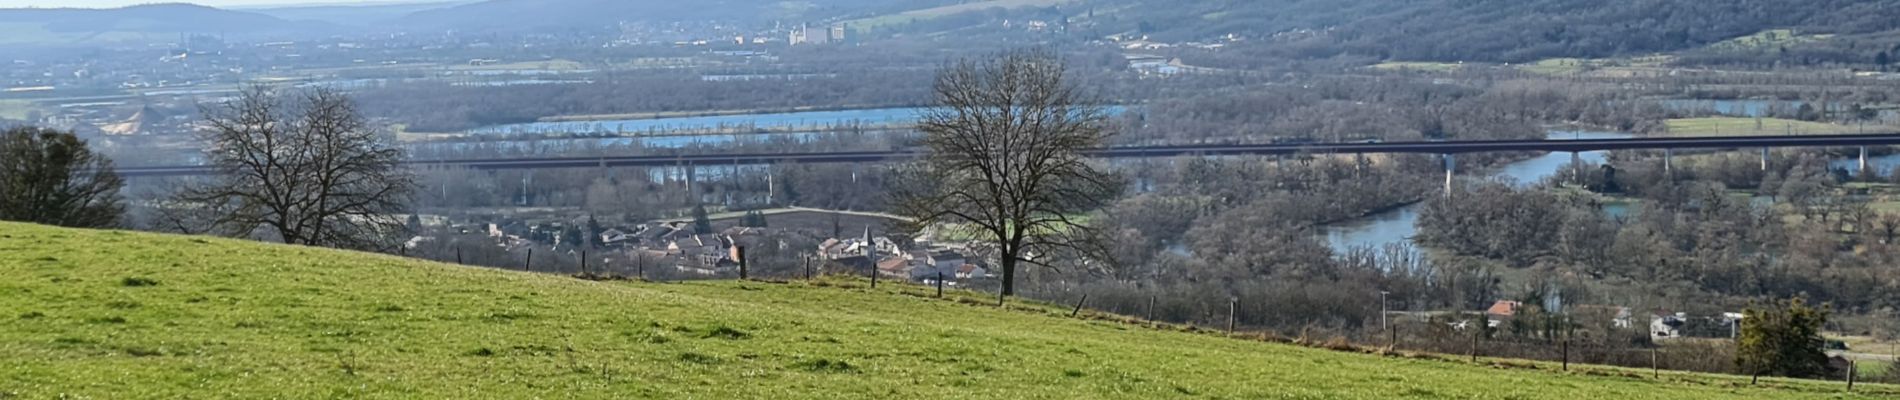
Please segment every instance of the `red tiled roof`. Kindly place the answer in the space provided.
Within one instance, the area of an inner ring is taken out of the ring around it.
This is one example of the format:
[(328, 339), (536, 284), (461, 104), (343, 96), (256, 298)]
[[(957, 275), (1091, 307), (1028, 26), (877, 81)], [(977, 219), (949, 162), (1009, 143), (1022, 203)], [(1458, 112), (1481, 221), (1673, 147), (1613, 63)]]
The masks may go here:
[(1520, 302), (1504, 300), (1498, 300), (1486, 312), (1488, 314), (1502, 316), (1514, 316), (1515, 312), (1522, 306)]
[(909, 263), (909, 261), (902, 258), (890, 258), (879, 262), (877, 266), (879, 270), (890, 272), (902, 272), (906, 270)]

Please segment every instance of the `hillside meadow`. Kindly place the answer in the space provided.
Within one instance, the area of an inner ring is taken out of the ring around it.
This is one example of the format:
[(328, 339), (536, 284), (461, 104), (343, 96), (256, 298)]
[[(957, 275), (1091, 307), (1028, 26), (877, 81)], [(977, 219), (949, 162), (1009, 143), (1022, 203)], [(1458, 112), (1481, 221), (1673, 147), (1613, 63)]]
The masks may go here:
[(1900, 388), (1865, 384), (1849, 395), (1839, 383), (1769, 379), (1751, 387), (1745, 378), (1678, 373), (1651, 378), (1648, 371), (1585, 366), (1558, 373), (1554, 365), (1506, 360), (1466, 363), (1459, 357), (1377, 355), (1223, 337), (1216, 332), (1155, 325), (1089, 313), (1073, 319), (1065, 306), (1021, 303), (999, 310), (987, 295), (956, 292), (941, 300), (925, 287), (886, 284), (871, 290), (862, 281), (637, 283), (461, 267), (385, 256), (217, 239), (109, 231), (72, 230), (0, 223), (0, 381), (0, 399), (79, 398), (933, 398), (1149, 398), (1763, 399), (1892, 398)]

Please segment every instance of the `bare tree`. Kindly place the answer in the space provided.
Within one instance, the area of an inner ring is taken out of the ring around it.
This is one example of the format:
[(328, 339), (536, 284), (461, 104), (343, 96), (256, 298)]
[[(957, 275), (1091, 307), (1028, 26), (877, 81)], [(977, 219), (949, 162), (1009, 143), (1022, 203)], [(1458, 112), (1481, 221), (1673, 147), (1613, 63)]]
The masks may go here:
[(0, 219), (70, 227), (100, 228), (113, 227), (119, 224), (124, 208), (119, 202), (118, 193), (124, 182), (113, 170), (111, 161), (92, 152), (86, 142), (71, 133), (23, 126), (0, 133)]
[(201, 228), (233, 236), (263, 233), (289, 244), (364, 249), (387, 249), (393, 234), (403, 231), (403, 209), (414, 189), (413, 176), (399, 165), (404, 153), (367, 124), (344, 93), (318, 88), (286, 96), (264, 87), (254, 87), (222, 105), (206, 107), (206, 157), (221, 173), (209, 183), (191, 185), (181, 190), (174, 205), (187, 205), (187, 210), (210, 211)]
[(1002, 273), (1002, 295), (1013, 295), (1019, 264), (1051, 267), (1058, 254), (1075, 251), (1100, 255), (1099, 241), (1083, 240), (1092, 231), (1075, 216), (1099, 208), (1119, 194), (1120, 181), (1086, 159), (1084, 151), (1101, 146), (1108, 137), (1106, 109), (1085, 101), (1067, 79), (1065, 66), (1053, 54), (1039, 50), (1017, 50), (1001, 53), (990, 59), (959, 61), (941, 71), (934, 88), (937, 106), (923, 113), (919, 124), (928, 152), (922, 161), (905, 167), (898, 182), (892, 185), (893, 205), (898, 212), (914, 218), (913, 228), (964, 232), (995, 248)]

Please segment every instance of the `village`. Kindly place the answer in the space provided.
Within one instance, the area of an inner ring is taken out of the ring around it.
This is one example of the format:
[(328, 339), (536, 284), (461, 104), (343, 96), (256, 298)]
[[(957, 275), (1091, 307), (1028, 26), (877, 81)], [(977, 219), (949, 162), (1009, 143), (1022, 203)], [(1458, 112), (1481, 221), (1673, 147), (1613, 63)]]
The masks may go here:
[(417, 253), (467, 251), (471, 240), (482, 240), (509, 257), (493, 266), (510, 267), (528, 264), (532, 259), (519, 259), (539, 249), (542, 258), (584, 258), (598, 268), (659, 280), (720, 279), (740, 276), (742, 266), (750, 268), (750, 276), (787, 278), (826, 274), (869, 275), (874, 269), (880, 278), (963, 287), (988, 279), (990, 262), (980, 248), (967, 243), (933, 242), (927, 237), (912, 238), (892, 231), (895, 216), (800, 208), (746, 211), (716, 218), (607, 223), (593, 219), (579, 223), (522, 220), (496, 223), (450, 223), (443, 217), (412, 218), (420, 233), (403, 246)]

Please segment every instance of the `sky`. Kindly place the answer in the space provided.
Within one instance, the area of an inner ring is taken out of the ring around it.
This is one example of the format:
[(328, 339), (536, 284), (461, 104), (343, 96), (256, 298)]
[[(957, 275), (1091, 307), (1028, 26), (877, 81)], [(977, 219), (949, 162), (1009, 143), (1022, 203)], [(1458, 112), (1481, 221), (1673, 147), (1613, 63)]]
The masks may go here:
[(100, 8), (109, 7), (118, 7), (141, 4), (186, 2), (218, 7), (287, 5), (326, 4), (379, 4), (396, 3), (402, 1), (378, 0), (0, 0), (0, 8), (39, 7), (43, 8), (62, 7)]

